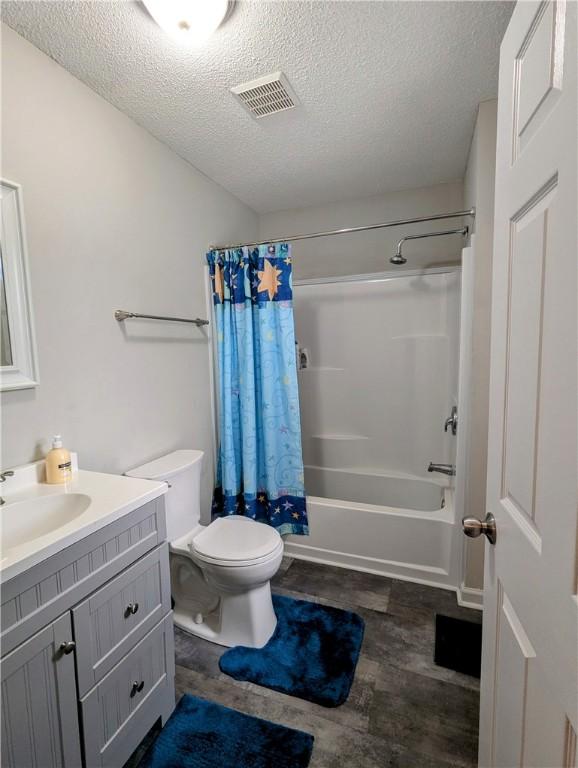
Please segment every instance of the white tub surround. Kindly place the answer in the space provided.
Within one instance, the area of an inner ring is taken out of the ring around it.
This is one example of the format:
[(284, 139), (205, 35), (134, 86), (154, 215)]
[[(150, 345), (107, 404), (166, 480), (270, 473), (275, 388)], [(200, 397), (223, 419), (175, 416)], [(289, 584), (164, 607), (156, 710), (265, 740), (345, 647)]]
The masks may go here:
[(447, 267), (297, 282), (294, 296), (296, 329), (299, 346), (308, 350), (308, 367), (299, 371), (300, 399), (310, 537), (301, 540), (291, 536), (286, 539), (286, 552), (294, 556), (452, 589), (459, 587), (459, 557), (463, 541), (458, 537), (452, 483), (446, 476), (427, 473), (429, 462), (455, 464), (456, 437), (443, 426), (457, 400), (459, 340), (460, 269)]
[(1, 484), (0, 491), (5, 502), (0, 508), (0, 582), (4, 583), (105, 526), (116, 521), (134, 510), (166, 493), (168, 487), (165, 483), (81, 470), (77, 469), (76, 455), (73, 455), (73, 476), (71, 482), (61, 485), (49, 485), (44, 482), (44, 460), (13, 468), (14, 475)]
[(443, 430), (443, 425), (457, 399), (457, 378), (460, 278), (459, 268), (440, 270), (386, 273), (337, 279), (296, 282), (294, 293), (296, 337), (300, 347), (308, 349), (308, 367), (299, 371), (299, 381), (304, 465), (381, 474), (427, 477), (428, 462), (454, 463), (456, 438)]
[(429, 481), (417, 477), (398, 474), (384, 474), (306, 466), (305, 475), (308, 493), (312, 496), (328, 499), (339, 499), (346, 502), (360, 503), (366, 506), (390, 507), (432, 513), (444, 507), (444, 494), (447, 484), (441, 479), (437, 480), (434, 475)]
[[(311, 488), (335, 495), (335, 499), (308, 495), (309, 537), (288, 536), (285, 540), (285, 554), (299, 558), (451, 589), (455, 588), (455, 571), (452, 553), (452, 533), (455, 522), (453, 492), (450, 488), (415, 477), (390, 476), (307, 467), (306, 480)], [(359, 501), (338, 500), (341, 495), (365, 500)], [(381, 504), (369, 503), (380, 498)]]

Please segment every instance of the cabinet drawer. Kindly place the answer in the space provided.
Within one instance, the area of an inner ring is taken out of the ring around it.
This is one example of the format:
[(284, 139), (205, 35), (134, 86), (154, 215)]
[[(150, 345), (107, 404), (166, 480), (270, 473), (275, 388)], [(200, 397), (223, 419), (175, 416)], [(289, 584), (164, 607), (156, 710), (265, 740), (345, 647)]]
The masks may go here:
[(135, 644), (143, 638), (170, 610), (170, 574), (168, 560), (168, 545), (164, 544), (143, 557), (77, 606), (72, 610), (76, 649), (78, 689), (80, 699), (119, 662)]
[(174, 645), (172, 611), (148, 633), (118, 665), (112, 669), (90, 693), (80, 701), (84, 735), (86, 768), (105, 767), (117, 768), (123, 765), (155, 722), (161, 717), (164, 725), (174, 707)]

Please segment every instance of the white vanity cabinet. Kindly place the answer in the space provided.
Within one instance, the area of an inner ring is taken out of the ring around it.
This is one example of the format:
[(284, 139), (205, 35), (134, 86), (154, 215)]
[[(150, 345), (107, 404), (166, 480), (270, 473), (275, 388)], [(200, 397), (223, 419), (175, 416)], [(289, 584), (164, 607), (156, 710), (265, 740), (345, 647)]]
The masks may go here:
[(103, 767), (120, 768), (159, 717), (164, 723), (174, 708), (174, 647), (170, 592), (170, 579), (163, 498), (157, 498), (116, 520), (2, 585), (1, 643), (2, 717), (2, 768)]

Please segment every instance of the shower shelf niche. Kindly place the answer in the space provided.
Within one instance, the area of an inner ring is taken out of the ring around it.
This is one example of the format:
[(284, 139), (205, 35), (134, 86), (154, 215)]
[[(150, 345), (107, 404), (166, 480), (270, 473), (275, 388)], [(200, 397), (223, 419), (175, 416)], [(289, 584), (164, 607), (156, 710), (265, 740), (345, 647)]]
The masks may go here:
[(308, 440), (307, 463), (312, 465), (339, 468), (358, 465), (362, 458), (364, 451), (360, 447), (371, 439), (365, 435), (340, 433), (313, 434)]
[(305, 368), (300, 369), (300, 372), (343, 372), (347, 369), (343, 368), (324, 366), (308, 366)]
[(391, 337), (391, 341), (408, 340), (443, 340), (445, 343), (447, 340), (447, 334), (418, 333), (412, 334), (405, 334), (395, 335)]
[(366, 435), (350, 434), (318, 434), (312, 435), (312, 439), (326, 440), (343, 441), (352, 441), (367, 440), (370, 438)]

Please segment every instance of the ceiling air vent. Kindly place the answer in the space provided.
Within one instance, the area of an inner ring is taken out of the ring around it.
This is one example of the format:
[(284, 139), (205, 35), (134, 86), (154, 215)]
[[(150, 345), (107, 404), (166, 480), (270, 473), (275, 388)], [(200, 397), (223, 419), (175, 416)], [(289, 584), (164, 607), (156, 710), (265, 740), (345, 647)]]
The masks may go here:
[(264, 117), (293, 108), (298, 104), (298, 100), (282, 72), (277, 72), (231, 88), (233, 94), (250, 114), (256, 118)]

